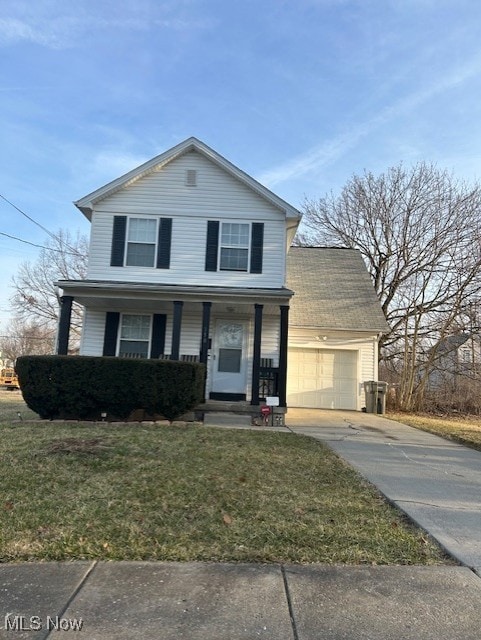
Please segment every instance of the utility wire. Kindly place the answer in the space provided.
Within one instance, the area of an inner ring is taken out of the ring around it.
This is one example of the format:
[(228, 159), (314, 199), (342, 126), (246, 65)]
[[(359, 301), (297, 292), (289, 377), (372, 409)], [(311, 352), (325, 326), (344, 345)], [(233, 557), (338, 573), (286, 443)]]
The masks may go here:
[(22, 215), (25, 217), (40, 228), (50, 236), (53, 237), (53, 234), (39, 223), (23, 211), (17, 206), (10, 201), (4, 196), (0, 193), (0, 198), (2, 199), (15, 209)]
[(11, 239), (39, 248), (45, 249), (46, 250), (70, 255), (74, 255), (78, 257), (79, 253), (74, 251), (71, 247), (68, 248), (73, 250), (71, 251), (65, 251), (61, 249), (50, 248), (43, 245), (37, 244), (8, 234), (4, 232), (0, 232), (0, 235), (4, 236)]
[[(69, 245), (59, 238), (45, 227), (43, 226), (33, 218), (30, 216), (0, 193), (0, 198), (11, 206), (22, 215), (34, 224), (43, 230), (49, 236), (53, 239), (59, 242), (69, 249), (72, 253), (72, 255), (78, 255), (74, 248)], [(41, 246), (15, 238), (13, 238), (34, 246)], [(1, 235), (7, 235), (6, 233)], [(47, 247), (41, 247), (47, 249)]]

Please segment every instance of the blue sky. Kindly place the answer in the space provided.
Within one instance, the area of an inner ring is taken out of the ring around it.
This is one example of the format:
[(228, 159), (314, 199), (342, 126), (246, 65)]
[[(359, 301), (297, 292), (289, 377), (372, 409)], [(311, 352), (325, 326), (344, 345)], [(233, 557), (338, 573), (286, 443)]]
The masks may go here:
[[(469, 181), (481, 178), (481, 3), (474, 0), (37, 0), (0, 0), (0, 193), (52, 232), (62, 228), (88, 233), (88, 224), (72, 202), (193, 134), (295, 206), (301, 207), (304, 198), (338, 191), (351, 175), (365, 169), (378, 173), (400, 162), (432, 161)], [(10, 282), (21, 261), (36, 259), (37, 249), (0, 235), (0, 328), (5, 328), (9, 315)], [(46, 233), (0, 200), (0, 231), (42, 245)]]

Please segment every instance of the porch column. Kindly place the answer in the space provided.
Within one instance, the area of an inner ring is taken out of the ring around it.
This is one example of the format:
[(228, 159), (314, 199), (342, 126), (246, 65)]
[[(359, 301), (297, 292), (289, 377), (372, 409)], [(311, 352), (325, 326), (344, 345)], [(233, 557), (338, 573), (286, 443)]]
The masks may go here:
[(172, 342), (170, 360), (179, 360), (180, 350), (181, 325), (182, 319), (183, 301), (173, 301), (173, 319), (172, 338)]
[(58, 329), (57, 344), (57, 355), (67, 355), (68, 353), (69, 334), (70, 330), (71, 317), (73, 298), (72, 296), (62, 296), (60, 299), (60, 313)]
[(259, 389), (260, 373), (261, 351), (262, 320), (263, 310), (263, 305), (259, 304), (255, 304), (254, 333), (253, 359), (252, 372), (252, 382), (251, 405), (259, 405)]
[(285, 305), (280, 305), (280, 334), (279, 357), (278, 391), (279, 399), (279, 406), (286, 407), (287, 366), (288, 338), (288, 328), (289, 306)]
[(209, 342), (210, 324), (210, 315), (212, 303), (210, 302), (203, 302), (202, 326), (201, 341), (200, 358), (200, 362), (207, 365), (208, 355)]

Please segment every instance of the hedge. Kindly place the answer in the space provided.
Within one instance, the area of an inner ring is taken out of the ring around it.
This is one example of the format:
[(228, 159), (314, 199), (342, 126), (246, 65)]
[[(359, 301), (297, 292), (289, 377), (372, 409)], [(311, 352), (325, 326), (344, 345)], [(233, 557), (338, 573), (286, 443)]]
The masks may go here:
[(172, 421), (202, 402), (204, 394), (205, 368), (203, 364), (163, 360), (125, 359), (110, 357), (70, 356), (22, 356), (17, 359), (16, 369), (24, 399), (28, 406), (42, 418), (59, 419), (99, 420), (105, 412), (108, 420), (118, 419), (125, 420), (135, 411), (142, 410), (149, 415), (162, 416)]

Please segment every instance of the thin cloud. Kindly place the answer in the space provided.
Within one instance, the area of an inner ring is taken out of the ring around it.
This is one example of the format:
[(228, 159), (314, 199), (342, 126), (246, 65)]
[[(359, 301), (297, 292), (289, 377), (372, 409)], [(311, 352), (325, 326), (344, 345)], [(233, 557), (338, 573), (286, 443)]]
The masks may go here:
[(464, 83), (471, 78), (481, 73), (481, 57), (477, 56), (468, 63), (458, 68), (442, 79), (419, 91), (407, 96), (396, 103), (381, 110), (379, 114), (363, 123), (347, 128), (344, 132), (325, 143), (280, 166), (270, 170), (258, 177), (260, 182), (271, 187), (316, 171), (331, 164), (357, 145), (363, 139), (373, 131), (400, 116), (409, 113), (436, 96), (455, 87)]
[(0, 19), (0, 43), (6, 45), (13, 44), (17, 42), (26, 41), (49, 47), (56, 48), (59, 44), (57, 36), (53, 30), (47, 31), (33, 26), (25, 22), (14, 18), (8, 18), (4, 19)]
[(145, 31), (154, 29), (179, 31), (209, 29), (216, 25), (215, 21), (207, 19), (183, 19), (179, 17), (168, 18), (144, 16), (140, 15), (136, 16), (104, 17), (79, 11), (71, 14), (60, 15), (56, 17), (41, 15), (33, 15), (17, 17), (5, 17), (0, 19), (0, 46), (7, 46), (27, 42), (53, 49), (64, 49), (76, 46), (84, 42), (85, 35), (91, 33), (95, 30), (108, 30)]

